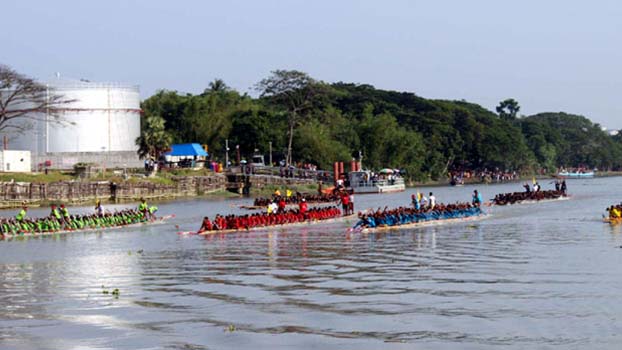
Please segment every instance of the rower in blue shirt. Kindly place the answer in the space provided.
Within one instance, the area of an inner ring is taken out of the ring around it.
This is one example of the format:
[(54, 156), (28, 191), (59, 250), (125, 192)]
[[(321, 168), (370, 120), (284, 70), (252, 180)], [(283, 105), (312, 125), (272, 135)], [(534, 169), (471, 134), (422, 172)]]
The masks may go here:
[(477, 190), (474, 190), (472, 198), (472, 204), (477, 207), (481, 207), (480, 206), (482, 203), (482, 199), (481, 194), (479, 194)]

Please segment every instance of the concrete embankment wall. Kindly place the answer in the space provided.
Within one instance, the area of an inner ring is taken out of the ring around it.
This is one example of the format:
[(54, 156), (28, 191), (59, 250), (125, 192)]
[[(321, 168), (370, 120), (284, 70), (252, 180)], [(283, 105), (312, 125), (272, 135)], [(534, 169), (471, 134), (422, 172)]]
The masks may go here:
[(230, 190), (242, 193), (245, 185), (255, 190), (271, 185), (288, 186), (292, 185), (317, 184), (317, 180), (262, 176), (240, 177), (228, 177), (221, 174), (207, 176), (181, 176), (173, 178), (173, 184), (160, 184), (149, 182), (121, 182), (117, 183), (105, 181), (96, 182), (92, 181), (70, 181), (47, 183), (0, 182), (0, 208), (19, 207), (24, 201), (30, 205), (46, 204), (54, 201), (70, 204), (93, 203), (97, 198), (106, 201), (135, 201), (142, 197), (150, 200), (159, 199), (170, 199), (180, 197), (194, 197), (218, 191)]
[(212, 176), (187, 176), (173, 178), (174, 184), (170, 185), (147, 182), (123, 182), (119, 183), (109, 182), (98, 182), (76, 181), (49, 183), (28, 183), (8, 182), (0, 183), (0, 207), (6, 208), (20, 206), (23, 201), (33, 205), (55, 201), (62, 201), (69, 204), (77, 204), (89, 202), (93, 202), (97, 199), (108, 201), (136, 200), (142, 197), (149, 199), (160, 199), (197, 196), (225, 189), (226, 179), (222, 174)]

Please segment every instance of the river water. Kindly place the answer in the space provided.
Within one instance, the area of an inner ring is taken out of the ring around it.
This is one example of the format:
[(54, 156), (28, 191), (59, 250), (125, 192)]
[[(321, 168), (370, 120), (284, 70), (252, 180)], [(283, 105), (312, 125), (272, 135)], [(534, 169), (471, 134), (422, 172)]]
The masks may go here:
[[(202, 216), (233, 212), (238, 204), (248, 204), (249, 199), (212, 201), (192, 200), (159, 204), (161, 214), (177, 214), (176, 218), (164, 224), (126, 230), (0, 241), (0, 349), (277, 349), (281, 348), (356, 349), (550, 349), (618, 349), (622, 340), (622, 228), (600, 222), (605, 206), (622, 200), (622, 177), (568, 181), (571, 200), (491, 208), (491, 216), (485, 220), (374, 234), (348, 234), (344, 223), (207, 237), (177, 236), (177, 230), (197, 230)], [(488, 199), (497, 193), (521, 190), (520, 184), (422, 188), (444, 202), (470, 199), (470, 194), (476, 187)], [(356, 209), (407, 204), (413, 190), (398, 194), (356, 196)], [(43, 210), (34, 210), (30, 215), (43, 214)], [(118, 297), (110, 293), (117, 287)], [(88, 208), (71, 208), (75, 212)]]

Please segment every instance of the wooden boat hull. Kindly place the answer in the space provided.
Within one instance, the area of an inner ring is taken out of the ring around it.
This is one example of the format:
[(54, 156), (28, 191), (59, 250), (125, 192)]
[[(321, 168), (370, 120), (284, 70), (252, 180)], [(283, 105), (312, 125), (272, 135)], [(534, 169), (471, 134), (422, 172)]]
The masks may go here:
[(562, 172), (557, 174), (558, 177), (568, 178), (579, 179), (588, 178), (592, 178), (595, 176), (595, 172), (575, 173)]
[(34, 232), (28, 232), (20, 234), (4, 234), (4, 236), (0, 236), (0, 239), (6, 239), (26, 237), (36, 237), (47, 236), (62, 235), (76, 233), (99, 232), (110, 231), (129, 228), (161, 224), (167, 220), (175, 217), (175, 214), (160, 217), (152, 221), (141, 222), (127, 225), (107, 227), (92, 228), (88, 228), (76, 230), (64, 230), (60, 231), (40, 232), (42, 233)]
[(391, 226), (384, 226), (372, 228), (365, 228), (361, 230), (353, 232), (369, 233), (382, 232), (400, 230), (411, 229), (421, 227), (441, 225), (451, 224), (481, 220), (490, 216), (490, 214), (481, 214), (479, 215), (459, 218), (449, 219), (431, 220), (401, 225)]
[(561, 201), (570, 199), (570, 196), (563, 196), (561, 197), (552, 199), (532, 200), (528, 200), (518, 201), (514, 203), (502, 204), (495, 204), (494, 202), (490, 202), (490, 205), (487, 206), (506, 206), (510, 205), (527, 204), (532, 204), (550, 202)]

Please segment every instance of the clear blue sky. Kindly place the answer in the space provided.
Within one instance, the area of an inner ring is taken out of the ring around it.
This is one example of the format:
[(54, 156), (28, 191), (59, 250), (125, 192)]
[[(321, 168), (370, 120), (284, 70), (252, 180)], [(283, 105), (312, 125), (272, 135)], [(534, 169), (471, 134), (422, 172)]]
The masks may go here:
[(138, 1), (122, 0), (92, 1), (23, 1), (6, 1), (1, 5), (2, 19), (0, 62), (43, 81), (59, 71), (63, 76), (101, 81), (120, 81), (140, 84), (143, 99), (160, 88), (195, 93), (200, 92), (216, 77), (242, 92), (248, 92), (254, 84), (275, 69), (298, 69), (327, 82), (340, 81), (371, 84), (379, 88), (413, 92), (426, 98), (465, 99), (493, 110), (499, 100), (511, 97), (519, 100), (522, 115), (550, 111), (564, 111), (583, 115), (610, 128), (622, 128), (622, 2), (610, 0), (595, 1), (529, 0), (508, 2), (495, 0), (411, 1), (318, 0), (260, 1)]

